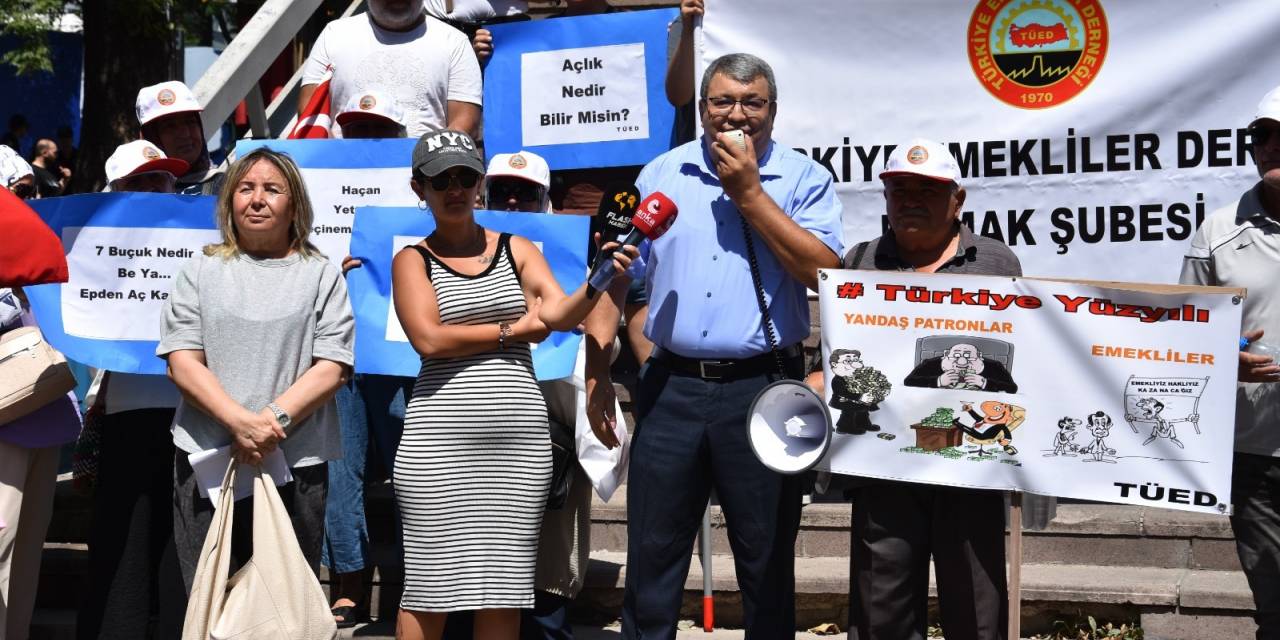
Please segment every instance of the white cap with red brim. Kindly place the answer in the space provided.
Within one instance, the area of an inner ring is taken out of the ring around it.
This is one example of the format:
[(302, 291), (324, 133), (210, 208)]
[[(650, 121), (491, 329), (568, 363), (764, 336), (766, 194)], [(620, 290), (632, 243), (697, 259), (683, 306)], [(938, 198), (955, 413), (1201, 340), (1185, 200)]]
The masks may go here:
[(118, 147), (108, 159), (105, 166), (108, 183), (131, 176), (154, 171), (164, 171), (178, 177), (186, 174), (189, 168), (187, 161), (175, 158), (169, 158), (154, 144), (146, 140), (135, 140)]

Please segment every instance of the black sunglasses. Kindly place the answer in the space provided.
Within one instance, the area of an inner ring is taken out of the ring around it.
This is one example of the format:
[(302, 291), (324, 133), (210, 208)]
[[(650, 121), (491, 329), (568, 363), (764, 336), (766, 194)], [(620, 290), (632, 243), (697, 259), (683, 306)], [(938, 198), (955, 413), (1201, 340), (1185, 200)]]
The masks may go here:
[(450, 184), (456, 182), (461, 189), (469, 189), (475, 187), (481, 174), (471, 170), (462, 170), (455, 174), (451, 174), (446, 172), (430, 177), (425, 180), (434, 191), (445, 191), (449, 188)]
[(12, 193), (20, 199), (24, 200), (33, 198), (36, 194), (37, 189), (34, 185), (28, 184), (17, 184), (11, 188)]
[(1259, 146), (1266, 145), (1273, 135), (1280, 134), (1280, 127), (1264, 126), (1255, 126), (1248, 129), (1251, 145), (1255, 147)]
[(542, 199), (542, 186), (521, 180), (513, 181), (495, 181), (490, 183), (488, 187), (488, 199), (495, 202), (508, 200), (514, 196), (517, 201), (528, 202)]

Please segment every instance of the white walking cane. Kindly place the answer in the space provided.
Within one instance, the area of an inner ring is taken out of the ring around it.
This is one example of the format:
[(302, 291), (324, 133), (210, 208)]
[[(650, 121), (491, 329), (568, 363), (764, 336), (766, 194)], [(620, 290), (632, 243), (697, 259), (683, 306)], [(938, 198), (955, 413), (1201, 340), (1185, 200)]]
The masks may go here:
[(712, 633), (714, 626), (714, 607), (712, 583), (712, 553), (710, 507), (709, 501), (702, 521), (701, 532), (699, 536), (699, 553), (702, 566), (703, 578), (703, 628), (705, 632)]

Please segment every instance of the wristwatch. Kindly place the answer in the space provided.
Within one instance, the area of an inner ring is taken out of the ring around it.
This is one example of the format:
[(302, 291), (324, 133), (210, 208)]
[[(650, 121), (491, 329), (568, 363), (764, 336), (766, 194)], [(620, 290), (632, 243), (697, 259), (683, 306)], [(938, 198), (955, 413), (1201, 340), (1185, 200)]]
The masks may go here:
[(267, 405), (267, 408), (272, 411), (279, 425), (283, 429), (287, 429), (291, 423), (291, 418), (283, 409), (273, 402)]

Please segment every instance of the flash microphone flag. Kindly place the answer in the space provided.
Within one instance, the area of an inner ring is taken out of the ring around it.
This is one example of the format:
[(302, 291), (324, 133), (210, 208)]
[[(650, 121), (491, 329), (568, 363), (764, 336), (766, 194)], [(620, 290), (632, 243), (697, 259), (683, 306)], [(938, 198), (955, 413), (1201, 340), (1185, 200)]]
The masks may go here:
[[(678, 206), (661, 192), (655, 192), (641, 202), (631, 220), (634, 229), (621, 241), (622, 245), (635, 245), (645, 238), (655, 240), (663, 235), (674, 222), (678, 213)], [(592, 295), (608, 286), (615, 274), (612, 260), (599, 261), (588, 280), (588, 293)]]
[[(609, 184), (606, 188), (597, 209), (597, 213), (593, 220), (593, 225), (600, 234), (599, 242), (601, 245), (618, 240), (633, 229), (632, 218), (641, 199), (638, 188), (633, 184), (617, 182)], [(611, 258), (612, 252), (601, 253), (596, 250), (596, 246), (593, 242), (589, 247), (589, 260), (593, 272)]]

